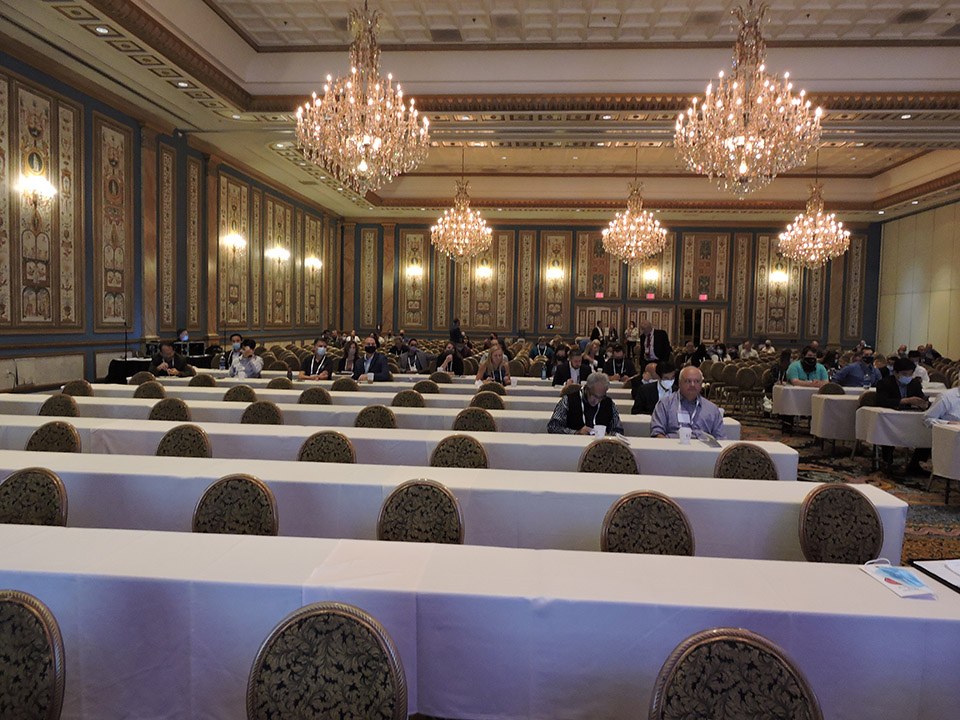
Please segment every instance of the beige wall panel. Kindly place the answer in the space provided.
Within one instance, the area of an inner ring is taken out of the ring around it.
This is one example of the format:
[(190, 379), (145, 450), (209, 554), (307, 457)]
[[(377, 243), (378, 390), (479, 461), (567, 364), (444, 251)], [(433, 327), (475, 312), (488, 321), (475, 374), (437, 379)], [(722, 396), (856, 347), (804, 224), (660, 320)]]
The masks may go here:
[(897, 294), (893, 296), (895, 305), (895, 315), (893, 336), (892, 339), (894, 346), (904, 343), (909, 346), (910, 340), (912, 305), (911, 296), (908, 294)]
[(61, 383), (84, 377), (84, 356), (80, 354), (69, 354), (19, 358), (15, 360), (17, 385)]
[(896, 349), (899, 344), (895, 342), (894, 331), (896, 309), (895, 304), (897, 296), (891, 294), (881, 296), (879, 303), (877, 345), (877, 350), (882, 353), (886, 354)]
[(931, 264), (930, 287), (931, 291), (950, 290), (957, 270), (950, 262), (953, 256), (954, 226), (956, 204), (936, 209), (933, 213), (934, 221), (931, 254)]
[(933, 274), (932, 255), (934, 228), (934, 212), (926, 212), (917, 216), (917, 221), (914, 239), (909, 248), (910, 253), (913, 260), (913, 286), (914, 292), (929, 292), (931, 280)]
[(916, 236), (916, 216), (902, 219), (901, 223), (898, 248), (898, 280), (893, 290), (898, 293), (909, 293), (917, 291), (913, 281), (914, 277), (914, 271), (913, 252), (911, 246)]
[(908, 346), (912, 348), (928, 342), (929, 334), (930, 306), (931, 296), (929, 292), (913, 293), (909, 298), (910, 308), (910, 326)]
[(934, 347), (944, 354), (949, 341), (948, 330), (951, 313), (950, 300), (950, 290), (940, 290), (929, 293), (929, 312), (927, 342), (932, 343)]
[(950, 290), (950, 306), (952, 309), (948, 323), (948, 335), (949, 339), (948, 344), (945, 349), (939, 350), (943, 355), (955, 359), (960, 355), (960, 289)]
[(896, 293), (899, 281), (899, 274), (898, 270), (900, 237), (901, 225), (900, 220), (883, 225), (881, 248), (881, 268), (880, 289), (881, 295), (885, 293)]

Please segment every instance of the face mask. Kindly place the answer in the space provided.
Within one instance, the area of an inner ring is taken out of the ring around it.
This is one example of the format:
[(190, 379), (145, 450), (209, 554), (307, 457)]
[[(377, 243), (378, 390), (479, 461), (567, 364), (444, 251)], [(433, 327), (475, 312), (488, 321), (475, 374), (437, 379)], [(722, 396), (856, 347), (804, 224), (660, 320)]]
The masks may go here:
[(898, 353), (899, 357), (904, 358), (902, 357), (907, 357), (907, 353), (904, 351), (899, 351)]
[(668, 391), (672, 390), (672, 388), (674, 381), (672, 380), (662, 380), (658, 382), (663, 389), (663, 390)]
[(804, 358), (801, 362), (801, 366), (808, 371), (813, 370), (816, 366), (817, 362), (815, 358)]
[(368, 345), (370, 346), (365, 346), (365, 352), (369, 354), (373, 354), (376, 350), (376, 346), (374, 345)]
[(237, 342), (236, 342), (232, 344), (232, 349), (235, 351), (239, 351), (241, 347), (241, 343)]
[(326, 348), (324, 347), (319, 347), (316, 349), (316, 353), (318, 357), (324, 357), (326, 353)]
[(899, 382), (904, 385), (909, 385), (913, 379), (913, 377), (911, 376), (901, 376), (897, 378)]
[(868, 357), (864, 356), (862, 360), (863, 365), (868, 366), (868, 367), (873, 365), (874, 359), (872, 356)]
[(409, 348), (409, 354), (413, 356), (417, 354), (417, 348), (413, 346), (412, 346), (410, 347)]
[(181, 338), (182, 343), (183, 342), (187, 342), (189, 339), (189, 338), (188, 334), (184, 334)]

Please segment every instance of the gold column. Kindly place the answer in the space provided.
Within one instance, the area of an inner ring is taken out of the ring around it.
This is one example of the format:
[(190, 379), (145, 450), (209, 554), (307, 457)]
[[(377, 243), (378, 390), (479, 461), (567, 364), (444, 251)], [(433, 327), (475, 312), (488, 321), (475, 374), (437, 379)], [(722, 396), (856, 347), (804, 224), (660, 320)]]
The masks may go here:
[(356, 223), (348, 222), (342, 225), (341, 247), (343, 262), (342, 292), (340, 297), (341, 307), (341, 330), (348, 332), (354, 329), (355, 318), (354, 314), (355, 288), (355, 275), (356, 241), (355, 235)]
[(141, 144), (142, 232), (142, 265), (143, 275), (142, 298), (142, 331), (145, 341), (156, 341), (158, 337), (158, 288), (157, 284), (158, 266), (158, 231), (157, 220), (158, 198), (157, 175), (157, 140), (158, 132), (153, 128), (141, 123)]
[(219, 218), (219, 190), (218, 186), (220, 158), (212, 155), (205, 155), (206, 169), (206, 224), (207, 228), (206, 265), (207, 287), (205, 307), (206, 311), (206, 339), (208, 343), (219, 344), (219, 334), (218, 319), (219, 313), (218, 290)]
[(395, 299), (395, 287), (394, 283), (395, 265), (396, 223), (383, 223), (383, 242), (382, 299), (382, 310), (381, 323), (383, 330), (392, 329), (394, 324), (393, 310)]

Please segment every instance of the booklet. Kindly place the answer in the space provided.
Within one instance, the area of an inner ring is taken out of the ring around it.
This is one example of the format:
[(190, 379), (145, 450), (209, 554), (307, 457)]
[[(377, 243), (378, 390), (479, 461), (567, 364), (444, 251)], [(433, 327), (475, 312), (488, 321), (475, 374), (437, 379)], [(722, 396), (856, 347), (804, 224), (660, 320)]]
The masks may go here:
[(960, 592), (960, 559), (946, 560), (940, 560), (934, 559), (928, 560), (922, 559), (910, 560), (910, 564), (922, 572), (932, 577), (957, 592)]
[(916, 573), (909, 569), (890, 565), (888, 560), (882, 558), (870, 562), (860, 567), (863, 571), (901, 597), (908, 598), (936, 599), (937, 595)]

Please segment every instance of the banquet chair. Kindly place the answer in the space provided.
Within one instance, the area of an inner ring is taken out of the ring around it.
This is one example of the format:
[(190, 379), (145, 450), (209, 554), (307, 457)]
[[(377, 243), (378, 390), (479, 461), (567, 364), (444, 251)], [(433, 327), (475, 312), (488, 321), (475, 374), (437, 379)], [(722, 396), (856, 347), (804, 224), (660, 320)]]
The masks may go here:
[(291, 354), (287, 356), (286, 355), (284, 361), (288, 370), (292, 372), (299, 372), (301, 365), (301, 360), (295, 355)]
[(268, 351), (262, 344), (257, 346), (254, 350), (254, 354), (261, 357), (266, 354)]
[(78, 431), (70, 424), (63, 421), (51, 421), (39, 427), (32, 433), (25, 446), (25, 451), (66, 452), (81, 453), (81, 441)]
[(76, 400), (70, 395), (59, 394), (50, 396), (43, 403), (38, 412), (38, 416), (80, 417), (79, 406)]
[(578, 472), (601, 473), (640, 474), (637, 460), (630, 448), (622, 442), (611, 438), (596, 439), (586, 447), (582, 453), (578, 463)]
[(683, 717), (710, 718), (789, 718), (793, 720), (823, 720), (818, 700), (803, 674), (781, 648), (760, 635), (741, 628), (713, 628), (695, 633), (680, 643), (665, 661), (656, 680), (648, 717), (652, 720)]
[(377, 525), (377, 539), (387, 541), (462, 544), (464, 535), (462, 513), (458, 501), (451, 491), (440, 483), (427, 479), (406, 481), (388, 495), (381, 508)]
[(241, 417), (241, 424), (283, 425), (283, 415), (281, 410), (275, 403), (268, 401), (257, 401), (249, 405), (244, 411)]
[(403, 390), (397, 393), (390, 404), (395, 407), (417, 407), (422, 408), (426, 406), (423, 396), (418, 392), (409, 388), (408, 390)]
[(605, 552), (635, 553), (692, 556), (695, 548), (693, 530), (688, 518), (677, 502), (664, 495), (653, 491), (635, 491), (621, 496), (609, 509), (603, 521), (601, 536), (601, 550)]
[(252, 403), (257, 401), (257, 394), (250, 385), (241, 384), (229, 388), (225, 393), (222, 400), (226, 402), (241, 402)]
[(285, 372), (289, 369), (287, 363), (282, 360), (277, 359), (273, 359), (268, 362), (264, 362), (263, 371)]
[(278, 534), (277, 504), (273, 493), (265, 483), (250, 475), (236, 474), (220, 478), (206, 489), (199, 500), (193, 514), (192, 532), (209, 533), (274, 536)]
[(172, 457), (207, 458), (212, 457), (212, 450), (209, 438), (204, 430), (197, 425), (184, 424), (175, 427), (166, 432), (159, 442), (156, 453), (157, 456)]
[(395, 429), (397, 427), (395, 414), (387, 407), (382, 405), (371, 405), (360, 410), (355, 419), (354, 426), (362, 428), (372, 428)]
[(868, 390), (860, 395), (858, 399), (858, 409), (864, 407), (878, 407), (877, 392), (874, 390)]
[(350, 440), (340, 432), (328, 430), (318, 432), (307, 438), (302, 444), (297, 457), (297, 461), (345, 463), (357, 463), (355, 450)]
[(280, 389), (287, 390), (294, 389), (294, 383), (289, 379), (285, 377), (277, 377), (270, 380), (267, 385), (267, 389)]
[(503, 410), (505, 406), (504, 402), (500, 395), (490, 391), (482, 390), (474, 395), (470, 402), (470, 407), (483, 408), (489, 410)]
[(438, 384), (451, 384), (452, 380), (451, 375), (447, 373), (442, 371), (436, 371), (429, 376), (429, 380), (430, 380)]
[(524, 364), (518, 359), (513, 360), (509, 361), (508, 365), (511, 376), (520, 377), (524, 376), (526, 373), (526, 368)]
[(93, 387), (88, 381), (81, 379), (68, 381), (62, 388), (62, 393), (77, 397), (90, 397), (94, 395)]
[(506, 389), (503, 384), (495, 381), (491, 381), (481, 385), (478, 391), (486, 391), (493, 392), (501, 396), (505, 396), (507, 394)]
[(452, 429), (459, 432), (469, 431), (482, 432), (497, 432), (497, 426), (494, 418), (488, 410), (481, 407), (471, 406), (459, 412), (454, 421)]
[(339, 377), (331, 385), (330, 390), (334, 392), (351, 391), (358, 391), (358, 385), (356, 381), (349, 377)]
[(162, 384), (154, 380), (149, 382), (143, 383), (138, 386), (134, 392), (133, 397), (136, 399), (162, 399), (166, 397), (166, 393)]
[(332, 405), (332, 398), (330, 394), (325, 388), (319, 387), (312, 387), (303, 391), (300, 395), (298, 400), (298, 404)]
[(139, 371), (132, 376), (128, 381), (128, 384), (135, 385), (139, 385), (156, 380), (156, 377), (151, 373), (147, 371)]
[(54, 472), (44, 468), (34, 467), (15, 471), (0, 484), (0, 523), (35, 525), (66, 526), (67, 514), (67, 497), (64, 484)]
[(191, 419), (191, 414), (186, 402), (179, 398), (165, 398), (155, 403), (151, 409), (148, 419), (151, 420), (166, 421), (189, 422)]
[(64, 647), (58, 623), (46, 605), (32, 595), (14, 590), (0, 590), (0, 666), (0, 704), (4, 718), (31, 720), (58, 720), (61, 714), (64, 690)]
[(732, 362), (722, 363), (724, 367), (721, 374), (721, 378), (722, 386), (717, 404), (722, 406), (726, 411), (733, 412), (739, 407), (740, 386), (738, 382), (738, 375), (741, 371), (736, 364)]
[(214, 376), (204, 373), (199, 373), (189, 380), (188, 386), (193, 387), (214, 387), (218, 384)]
[(412, 389), (422, 394), (437, 394), (441, 391), (438, 385), (435, 381), (427, 379), (429, 380), (421, 380), (413, 385)]
[(563, 386), (560, 392), (560, 396), (562, 397), (570, 395), (576, 395), (582, 390), (583, 386), (577, 383), (572, 384)]
[(257, 653), (248, 680), (246, 699), (247, 720), (274, 720), (278, 718), (296, 718), (300, 720), (325, 720), (329, 718), (354, 718), (368, 720), (405, 720), (407, 716), (407, 693), (405, 676), (398, 652), (386, 631), (373, 617), (356, 607), (339, 603), (327, 602), (308, 605), (289, 614), (270, 632)]
[(484, 468), (488, 468), (488, 461), (485, 449), (481, 443), (468, 435), (456, 434), (442, 439), (435, 447), (431, 454), (429, 463), (431, 467)]
[(929, 381), (933, 383), (941, 383), (948, 387), (949, 387), (949, 382), (947, 376), (941, 372), (937, 371), (933, 371), (928, 373)]
[(736, 399), (736, 409), (741, 413), (748, 413), (758, 416), (763, 415), (763, 408), (764, 394), (756, 371), (751, 368), (743, 367), (736, 374), (736, 382), (738, 387)]
[(737, 442), (725, 448), (720, 454), (715, 464), (713, 476), (717, 478), (766, 480), (779, 480), (778, 470), (769, 453), (761, 447), (742, 442)]
[(808, 494), (801, 505), (799, 529), (801, 548), (805, 559), (811, 562), (862, 564), (879, 557), (883, 543), (883, 526), (875, 506), (864, 494), (849, 485), (841, 483), (829, 483), (817, 487)]
[(819, 388), (817, 392), (818, 395), (845, 395), (845, 391), (842, 386), (834, 382), (828, 382)]

